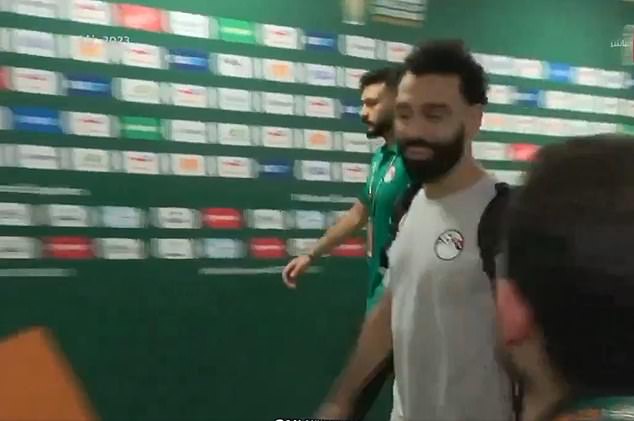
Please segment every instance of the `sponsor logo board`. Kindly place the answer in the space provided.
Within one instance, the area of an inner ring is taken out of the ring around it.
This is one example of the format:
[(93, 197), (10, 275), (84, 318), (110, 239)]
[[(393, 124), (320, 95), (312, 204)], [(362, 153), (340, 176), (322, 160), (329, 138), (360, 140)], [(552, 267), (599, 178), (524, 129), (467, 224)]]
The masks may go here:
[(219, 107), (224, 110), (231, 111), (242, 111), (246, 112), (251, 111), (251, 93), (247, 90), (224, 88), (218, 88), (219, 102)]
[(249, 211), (248, 214), (249, 225), (253, 228), (258, 229), (264, 229), (281, 230), (287, 228), (286, 217), (283, 211), (271, 209), (255, 209)]
[(299, 178), (303, 180), (310, 181), (332, 181), (331, 166), (331, 162), (321, 161), (303, 160), (305, 161), (298, 161), (299, 165)]
[(259, 171), (261, 176), (267, 178), (291, 178), (293, 175), (293, 162), (289, 160), (283, 159), (270, 159), (268, 160), (263, 160), (259, 162)]
[(170, 70), (197, 71), (201, 71), (205, 72), (209, 71), (209, 56), (207, 52), (203, 50), (198, 50), (186, 48), (177, 48), (173, 49), (170, 49), (167, 58)]
[(283, 60), (263, 59), (264, 79), (271, 81), (291, 83), (296, 81), (296, 72), (295, 63)]
[(253, 173), (252, 162), (249, 158), (239, 157), (220, 156), (218, 159), (218, 173), (220, 177), (235, 178), (253, 178)]
[(153, 239), (152, 242), (153, 255), (158, 258), (179, 260), (192, 259), (194, 258), (194, 246), (192, 240), (188, 239), (167, 239), (164, 238), (160, 239)]
[(326, 228), (326, 217), (324, 213), (318, 211), (306, 210), (295, 210), (295, 225), (297, 229), (316, 230), (321, 230)]
[(209, 103), (208, 92), (207, 87), (195, 85), (172, 83), (171, 86), (171, 103), (177, 106), (201, 108), (207, 108)]
[(172, 164), (172, 174), (186, 176), (206, 176), (205, 163), (205, 159), (202, 155), (182, 154), (171, 154)]
[(109, 63), (110, 59), (108, 44), (105, 40), (95, 38), (79, 36), (69, 36), (70, 44), (70, 57), (75, 60), (97, 63)]
[(15, 67), (11, 69), (11, 86), (12, 90), (20, 92), (37, 94), (56, 95), (59, 93), (59, 79), (57, 73), (51, 71), (35, 69)]
[(309, 117), (326, 118), (335, 118), (335, 99), (323, 97), (305, 96), (305, 115)]
[(196, 211), (184, 208), (169, 207), (165, 208), (158, 208), (152, 209), (152, 220), (154, 225), (161, 228), (172, 229), (190, 229), (199, 228), (199, 219)]
[(243, 225), (242, 215), (238, 209), (230, 208), (208, 208), (202, 210), (203, 218), (203, 222), (206, 227), (217, 229), (240, 229)]
[(112, 137), (112, 127), (111, 116), (102, 114), (75, 112), (69, 112), (66, 114), (69, 128), (72, 134), (80, 136), (101, 137)]
[(333, 133), (328, 131), (320, 130), (304, 130), (304, 136), (305, 148), (313, 150), (334, 150), (334, 140)]
[(183, 36), (203, 38), (210, 38), (210, 22), (207, 16), (182, 12), (172, 11), (168, 11), (169, 27), (169, 31), (174, 34)]
[(266, 24), (262, 25), (263, 39), (263, 44), (270, 47), (293, 49), (297, 49), (299, 46), (298, 32), (296, 28)]
[(264, 237), (260, 238), (251, 238), (249, 246), (252, 257), (259, 259), (277, 259), (286, 257), (286, 245), (282, 239), (273, 237)]
[(342, 132), (343, 147), (344, 151), (351, 152), (370, 153), (370, 142), (365, 133), (349, 132)]
[(262, 146), (276, 148), (293, 148), (293, 132), (291, 128), (275, 127), (268, 126), (262, 128)]
[(99, 96), (108, 97), (112, 95), (112, 80), (109, 78), (96, 75), (66, 75), (64, 84), (69, 96)]
[(136, 43), (125, 43), (119, 43), (117, 47), (120, 51), (120, 62), (125, 65), (145, 68), (160, 69), (163, 67), (160, 47), (146, 44)]
[(38, 244), (35, 239), (26, 237), (8, 236), (0, 236), (0, 259), (33, 259), (37, 258), (38, 250)]
[(58, 2), (55, 0), (11, 0), (7, 5), (7, 9), (17, 14), (48, 18), (55, 18), (58, 14)]
[(17, 153), (18, 157), (18, 163), (20, 167), (30, 169), (55, 170), (59, 169), (59, 158), (54, 147), (27, 145), (18, 145)]
[(126, 101), (151, 104), (160, 104), (160, 86), (158, 82), (145, 80), (122, 78), (118, 80), (120, 88), (119, 91), (119, 96), (121, 100)]
[(111, 25), (111, 14), (110, 3), (96, 0), (69, 0), (69, 19), (76, 22), (105, 25)]
[(114, 228), (126, 229), (143, 228), (145, 225), (143, 211), (137, 208), (116, 206), (105, 206), (101, 208), (102, 223), (105, 227)]
[(229, 54), (217, 54), (217, 68), (220, 75), (233, 77), (250, 78), (254, 78), (254, 65), (253, 58), (244, 56)]
[(357, 183), (365, 183), (368, 175), (369, 170), (369, 166), (367, 164), (353, 163), (341, 163), (342, 173), (342, 179), (344, 182)]
[(109, 152), (104, 150), (94, 149), (74, 148), (72, 149), (73, 163), (73, 168), (78, 171), (95, 172), (108, 172), (110, 169), (110, 159)]
[(233, 239), (207, 239), (203, 241), (204, 253), (207, 258), (216, 259), (239, 259), (245, 257), (246, 253), (245, 246), (242, 241)]
[(306, 64), (305, 68), (306, 70), (306, 82), (309, 84), (319, 86), (337, 86), (337, 70), (335, 66), (322, 65), (318, 64)]
[(207, 143), (207, 132), (205, 122), (184, 120), (169, 120), (168, 124), (169, 130), (169, 135), (172, 140), (180, 142), (197, 143)]
[(56, 39), (54, 34), (43, 32), (19, 29), (11, 29), (13, 51), (16, 53), (46, 57), (57, 57)]
[(144, 242), (138, 239), (124, 238), (102, 238), (97, 241), (100, 258), (108, 260), (137, 260), (145, 258), (145, 249)]
[(62, 236), (58, 237), (50, 237), (45, 239), (44, 243), (45, 255), (50, 258), (64, 260), (87, 260), (95, 257), (91, 241), (88, 237), (74, 236)]
[(159, 162), (158, 155), (154, 153), (133, 151), (125, 151), (124, 153), (126, 173), (135, 174), (154, 175), (159, 174)]
[(145, 6), (130, 4), (115, 4), (114, 6), (116, 11), (117, 19), (117, 23), (121, 26), (133, 29), (158, 32), (162, 31), (162, 12), (161, 10)]
[(19, 203), (8, 203), (4, 202), (0, 204), (0, 226), (29, 226), (33, 224), (30, 205)]
[(267, 92), (262, 93), (263, 103), (264, 112), (272, 114), (289, 115), (293, 115), (295, 111), (295, 105), (294, 96), (289, 94), (275, 93)]

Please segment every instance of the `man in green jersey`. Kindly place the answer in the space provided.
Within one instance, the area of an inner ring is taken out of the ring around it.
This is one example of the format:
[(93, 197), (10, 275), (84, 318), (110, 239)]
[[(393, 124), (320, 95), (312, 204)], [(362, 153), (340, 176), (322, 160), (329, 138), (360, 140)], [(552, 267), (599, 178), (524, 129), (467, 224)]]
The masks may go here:
[(540, 150), (526, 179), (526, 184), (516, 192), (508, 209), (504, 251), (498, 260), (497, 305), (501, 344), (500, 357), (525, 386), (523, 421), (581, 421), (634, 420), (634, 264), (631, 257), (634, 244), (634, 137), (619, 135), (600, 135), (573, 139), (565, 143), (546, 146)]
[(360, 82), (360, 87), (362, 94), (362, 104), (361, 119), (368, 126), (367, 137), (372, 138), (381, 137), (386, 141), (375, 153), (372, 159), (370, 173), (363, 190), (351, 209), (332, 227), (319, 240), (312, 250), (307, 254), (295, 258), (283, 269), (283, 279), (288, 288), (296, 288), (298, 277), (320, 256), (327, 253), (356, 231), (367, 224), (367, 249), (369, 272), (369, 285), (365, 310), (369, 312), (380, 299), (383, 292), (382, 273), (380, 266), (381, 251), (391, 240), (390, 221), (395, 203), (404, 192), (409, 184), (409, 179), (398, 151), (393, 132), (393, 110), (398, 84), (402, 75), (402, 69), (394, 67), (370, 71), (363, 75)]

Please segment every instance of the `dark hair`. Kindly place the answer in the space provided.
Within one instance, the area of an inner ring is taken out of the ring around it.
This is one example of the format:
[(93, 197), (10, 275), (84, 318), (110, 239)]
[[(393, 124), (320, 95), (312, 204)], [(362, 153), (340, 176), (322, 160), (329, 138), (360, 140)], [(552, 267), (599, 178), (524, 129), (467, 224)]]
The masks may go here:
[(396, 90), (404, 72), (403, 66), (390, 66), (392, 67), (387, 67), (371, 70), (363, 74), (360, 80), (360, 89), (363, 90), (368, 86), (381, 83), (385, 83), (386, 87), (392, 90)]
[(405, 70), (417, 76), (430, 74), (457, 75), (460, 79), (460, 87), (462, 95), (469, 104), (480, 104), (484, 105), (488, 104), (487, 94), (488, 84), (485, 72), (465, 47), (463, 42), (459, 40), (436, 40), (427, 42), (416, 47), (408, 56), (405, 61)]
[(546, 352), (552, 363), (575, 393), (634, 394), (634, 388), (634, 275), (634, 137), (619, 135), (598, 135), (571, 139), (565, 143), (542, 147), (528, 173), (525, 185), (517, 190), (507, 213), (506, 250), (507, 277), (515, 283), (534, 313), (535, 320), (544, 335)]

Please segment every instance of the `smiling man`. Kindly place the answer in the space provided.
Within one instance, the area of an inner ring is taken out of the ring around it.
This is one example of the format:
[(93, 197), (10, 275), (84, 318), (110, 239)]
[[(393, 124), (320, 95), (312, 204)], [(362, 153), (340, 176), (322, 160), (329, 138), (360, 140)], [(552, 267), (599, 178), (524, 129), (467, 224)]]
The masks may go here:
[(422, 185), (401, 223), (399, 233), (389, 251), (389, 268), (384, 279), (386, 290), (381, 301), (365, 322), (355, 353), (318, 414), (324, 419), (345, 419), (351, 416), (367, 384), (372, 381), (393, 351), (395, 375), (395, 402), (401, 401), (392, 411), (391, 421), (508, 421), (512, 416), (509, 381), (496, 358), (495, 306), (489, 278), (483, 270), (478, 244), (478, 226), (485, 208), (496, 195), (496, 181), (477, 162), (471, 152), (471, 142), (480, 129), (484, 107), (487, 103), (487, 82), (483, 69), (458, 41), (436, 41), (421, 45), (405, 60), (406, 72), (399, 86), (395, 112), (395, 131), (407, 170), (413, 183)]

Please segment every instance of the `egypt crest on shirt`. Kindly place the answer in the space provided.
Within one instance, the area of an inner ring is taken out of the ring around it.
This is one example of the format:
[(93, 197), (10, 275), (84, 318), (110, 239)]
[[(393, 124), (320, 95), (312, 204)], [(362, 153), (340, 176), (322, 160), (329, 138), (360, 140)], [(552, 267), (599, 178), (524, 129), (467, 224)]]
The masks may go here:
[(458, 231), (453, 228), (442, 233), (437, 239), (434, 245), (435, 254), (439, 259), (448, 261), (449, 260), (453, 260), (459, 256), (464, 248), (464, 236)]

